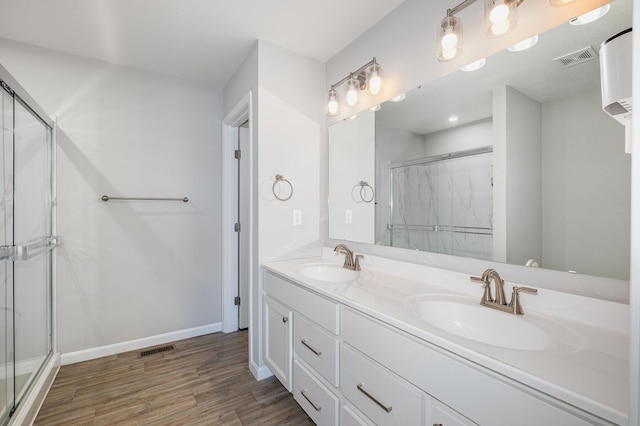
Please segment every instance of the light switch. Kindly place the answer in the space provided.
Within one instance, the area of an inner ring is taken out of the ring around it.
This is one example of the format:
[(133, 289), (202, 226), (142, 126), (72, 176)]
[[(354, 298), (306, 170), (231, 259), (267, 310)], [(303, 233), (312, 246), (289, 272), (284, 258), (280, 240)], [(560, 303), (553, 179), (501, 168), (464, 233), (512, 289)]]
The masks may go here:
[(347, 224), (351, 224), (353, 221), (353, 215), (352, 210), (345, 210), (345, 223)]
[(293, 225), (301, 225), (302, 223), (302, 211), (297, 209), (294, 209), (293, 212)]

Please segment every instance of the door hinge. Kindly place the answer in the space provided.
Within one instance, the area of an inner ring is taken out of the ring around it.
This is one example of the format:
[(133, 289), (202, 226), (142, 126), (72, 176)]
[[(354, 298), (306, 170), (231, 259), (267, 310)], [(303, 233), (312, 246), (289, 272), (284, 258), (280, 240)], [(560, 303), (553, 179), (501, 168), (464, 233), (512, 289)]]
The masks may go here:
[(234, 151), (234, 158), (237, 159), (241, 159), (241, 150), (238, 149)]
[(241, 300), (239, 296), (236, 296), (234, 299), (234, 304), (235, 306), (239, 306), (241, 302)]
[(234, 226), (234, 231), (237, 232), (241, 232), (241, 224), (239, 223), (235, 223)]

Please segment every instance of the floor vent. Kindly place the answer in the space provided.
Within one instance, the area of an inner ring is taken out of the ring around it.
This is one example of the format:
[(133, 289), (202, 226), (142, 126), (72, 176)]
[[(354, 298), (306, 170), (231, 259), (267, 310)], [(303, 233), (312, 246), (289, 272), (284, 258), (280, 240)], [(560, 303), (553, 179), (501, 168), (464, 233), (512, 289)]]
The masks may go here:
[(579, 50), (562, 56), (554, 59), (554, 61), (560, 63), (563, 68), (569, 67), (584, 63), (598, 58), (598, 53), (590, 46)]
[(165, 346), (152, 349), (143, 351), (140, 352), (139, 356), (142, 357), (164, 352), (171, 350), (172, 350), (176, 347), (173, 345), (167, 345), (169, 346)]

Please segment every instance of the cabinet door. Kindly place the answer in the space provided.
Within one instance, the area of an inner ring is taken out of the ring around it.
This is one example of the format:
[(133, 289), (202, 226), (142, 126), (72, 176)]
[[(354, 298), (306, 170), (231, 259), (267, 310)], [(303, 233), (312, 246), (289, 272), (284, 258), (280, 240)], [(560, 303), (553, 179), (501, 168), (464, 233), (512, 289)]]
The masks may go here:
[(266, 295), (264, 300), (265, 310), (265, 363), (290, 393), (291, 392), (292, 350), (292, 311)]

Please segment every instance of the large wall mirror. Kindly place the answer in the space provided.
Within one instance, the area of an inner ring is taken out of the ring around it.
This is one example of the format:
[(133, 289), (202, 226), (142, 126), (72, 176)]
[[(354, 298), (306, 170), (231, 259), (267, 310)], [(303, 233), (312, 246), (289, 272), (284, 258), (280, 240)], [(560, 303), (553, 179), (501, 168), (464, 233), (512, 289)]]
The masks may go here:
[(385, 102), (377, 112), (366, 111), (329, 127), (329, 238), (346, 240), (531, 266), (623, 280), (629, 280), (631, 157), (624, 152), (624, 127), (602, 111), (598, 51), (603, 41), (631, 26), (632, 0), (615, 0), (607, 16), (583, 26), (564, 24), (540, 35), (538, 43), (528, 50), (515, 52), (505, 50), (487, 58), (485, 67), (472, 72), (457, 71), (410, 91), (402, 102)]

